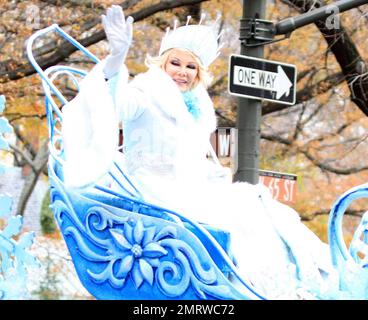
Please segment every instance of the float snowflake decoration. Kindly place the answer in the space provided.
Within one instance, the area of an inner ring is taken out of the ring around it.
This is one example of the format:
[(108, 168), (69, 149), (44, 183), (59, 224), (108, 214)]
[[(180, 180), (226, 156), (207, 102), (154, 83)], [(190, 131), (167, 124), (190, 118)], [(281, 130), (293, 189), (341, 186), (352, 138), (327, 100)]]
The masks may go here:
[[(27, 251), (32, 244), (35, 234), (31, 232), (19, 234), (22, 226), (22, 218), (20, 215), (14, 216), (9, 216), (12, 206), (12, 196), (0, 194), (0, 218), (2, 222), (0, 229), (0, 300), (9, 299), (22, 299), (27, 293), (27, 266), (38, 266), (38, 261)], [(3, 135), (5, 133), (10, 133), (14, 131), (6, 118), (0, 116), (0, 149), (9, 150), (9, 145)], [(0, 95), (0, 112), (3, 112), (5, 105), (5, 97)], [(0, 175), (8, 169), (0, 163)]]

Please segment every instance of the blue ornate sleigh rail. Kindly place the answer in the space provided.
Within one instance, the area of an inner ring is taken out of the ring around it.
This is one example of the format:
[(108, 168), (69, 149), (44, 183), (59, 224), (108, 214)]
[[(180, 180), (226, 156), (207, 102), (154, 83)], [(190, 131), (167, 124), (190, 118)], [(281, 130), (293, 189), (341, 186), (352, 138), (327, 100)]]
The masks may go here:
[[(229, 253), (230, 239), (228, 232), (190, 221), (176, 212), (147, 203), (121, 167), (116, 162), (109, 174), (110, 178), (121, 187), (119, 192), (114, 191), (105, 184), (99, 183), (92, 187), (80, 190), (66, 188), (63, 182), (63, 164), (64, 158), (61, 134), (62, 117), (61, 106), (65, 105), (68, 101), (53, 83), (59, 76), (68, 76), (78, 88), (78, 83), (88, 72), (68, 66), (52, 66), (44, 71), (35, 60), (32, 50), (32, 45), (36, 39), (52, 31), (56, 32), (79, 49), (94, 62), (98, 63), (99, 59), (66, 33), (56, 24), (37, 32), (29, 38), (27, 45), (28, 58), (42, 79), (49, 132), (49, 145), (50, 153), (48, 165), (52, 208), (81, 282), (92, 295), (100, 299), (266, 299), (248, 281), (240, 276)], [(343, 214), (352, 200), (368, 196), (368, 185), (363, 185), (348, 191), (336, 201), (330, 213), (329, 230), (329, 242), (334, 265), (339, 269), (341, 290), (348, 293), (347, 297), (359, 298), (363, 299), (367, 297), (367, 261), (368, 257), (367, 240), (368, 212), (364, 215), (350, 246), (350, 251), (346, 248), (342, 231)], [(60, 108), (54, 99), (59, 101)]]
[[(27, 43), (27, 52), (29, 60), (41, 77), (44, 91), (49, 134), (49, 145), (50, 153), (48, 166), (50, 186), (51, 206), (73, 261), (77, 273), (83, 285), (95, 298), (103, 299), (264, 299), (247, 280), (241, 278), (228, 252), (230, 243), (229, 232), (193, 222), (175, 212), (146, 203), (139, 192), (121, 167), (116, 163), (109, 175), (121, 188), (120, 192), (114, 191), (102, 183), (83, 190), (67, 189), (63, 182), (63, 163), (64, 159), (61, 135), (62, 115), (61, 109), (55, 101), (55, 96), (62, 107), (68, 102), (53, 82), (60, 76), (69, 76), (78, 88), (78, 82), (85, 76), (87, 72), (68, 66), (52, 66), (44, 71), (36, 61), (32, 51), (33, 44), (36, 39), (52, 31), (56, 32), (75, 46), (96, 63), (100, 60), (67, 34), (56, 24), (32, 34)], [(230, 274), (237, 280), (237, 287), (229, 279)]]
[(352, 202), (359, 199), (368, 198), (368, 183), (353, 188), (347, 191), (336, 200), (330, 212), (329, 218), (328, 233), (330, 249), (334, 266), (337, 268), (340, 276), (340, 290), (346, 293), (346, 298), (357, 299), (368, 299), (368, 210), (364, 213), (350, 243), (349, 248), (347, 248), (343, 235), (343, 215)]

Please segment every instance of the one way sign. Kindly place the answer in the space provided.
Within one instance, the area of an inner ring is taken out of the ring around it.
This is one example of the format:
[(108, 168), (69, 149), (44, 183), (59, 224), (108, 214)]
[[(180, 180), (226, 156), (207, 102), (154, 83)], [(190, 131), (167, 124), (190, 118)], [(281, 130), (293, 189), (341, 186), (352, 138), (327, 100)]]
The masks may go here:
[(229, 82), (229, 93), (235, 95), (253, 99), (261, 99), (291, 105), (295, 104), (296, 90), (296, 67), (293, 65), (246, 56), (236, 55), (230, 55)]

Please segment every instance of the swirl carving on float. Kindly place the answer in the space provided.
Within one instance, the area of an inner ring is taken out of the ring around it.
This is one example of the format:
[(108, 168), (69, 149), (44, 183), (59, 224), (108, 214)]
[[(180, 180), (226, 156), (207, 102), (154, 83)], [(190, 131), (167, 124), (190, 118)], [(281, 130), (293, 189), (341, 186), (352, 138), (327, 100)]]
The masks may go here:
[[(198, 297), (202, 299), (207, 299), (209, 295), (216, 298), (225, 299), (236, 299), (228, 286), (218, 284), (218, 275), (216, 272), (214, 267), (209, 262), (207, 265), (203, 266), (198, 257), (197, 253), (191, 248), (189, 244), (181, 240), (175, 239), (165, 239), (160, 241), (160, 244), (165, 248), (170, 249), (173, 253), (174, 261), (166, 261), (162, 262), (157, 271), (157, 278), (160, 289), (165, 294), (170, 297), (176, 297), (182, 295), (188, 288), (190, 284)], [(165, 276), (165, 272), (171, 274), (171, 277)]]
[[(111, 286), (117, 289), (122, 289), (129, 277), (138, 290), (145, 282), (152, 287), (156, 282), (161, 292), (165, 295), (172, 298), (181, 296), (191, 287), (200, 298), (207, 299), (209, 295), (216, 298), (235, 299), (228, 287), (224, 285), (218, 285), (218, 276), (213, 265), (201, 262), (196, 252), (184, 241), (177, 238), (177, 226), (160, 224), (145, 226), (143, 222), (144, 218), (129, 214), (124, 216), (115, 214), (99, 206), (92, 207), (86, 212), (84, 222), (80, 221), (74, 210), (58, 197), (53, 204), (55, 215), (60, 223), (63, 223), (63, 215), (67, 216), (73, 224), (64, 229), (64, 235), (74, 237), (79, 254), (91, 262), (105, 263), (103, 269), (98, 272), (86, 269), (90, 279), (96, 283), (108, 282)], [(103, 253), (97, 253), (91, 246), (101, 248)], [(172, 258), (168, 256), (171, 251)]]

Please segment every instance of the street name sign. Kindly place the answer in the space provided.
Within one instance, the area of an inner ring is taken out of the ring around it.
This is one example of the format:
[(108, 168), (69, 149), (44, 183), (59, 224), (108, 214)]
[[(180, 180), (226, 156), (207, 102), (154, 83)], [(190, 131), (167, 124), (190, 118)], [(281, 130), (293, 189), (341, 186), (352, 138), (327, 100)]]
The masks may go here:
[(259, 182), (265, 185), (269, 190), (273, 198), (284, 203), (295, 203), (297, 190), (297, 175), (286, 173), (275, 172), (273, 171), (259, 170)]
[(235, 153), (236, 139), (237, 129), (233, 127), (219, 127), (210, 135), (210, 142), (218, 158), (224, 158), (233, 157)]
[(294, 65), (242, 55), (231, 55), (229, 66), (229, 84), (228, 89), (230, 94), (252, 99), (265, 100), (283, 104), (294, 105), (296, 98), (296, 81), (297, 71)]

